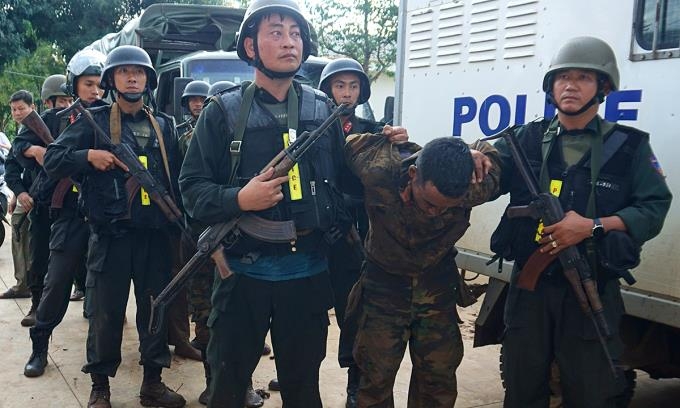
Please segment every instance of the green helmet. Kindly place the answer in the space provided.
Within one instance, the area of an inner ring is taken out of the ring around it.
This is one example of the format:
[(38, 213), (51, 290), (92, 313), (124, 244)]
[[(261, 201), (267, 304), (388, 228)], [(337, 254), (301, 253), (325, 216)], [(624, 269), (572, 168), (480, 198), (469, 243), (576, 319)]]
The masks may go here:
[(235, 86), (236, 86), (236, 84), (230, 81), (220, 81), (216, 82), (209, 87), (208, 94), (209, 96), (213, 96), (217, 94)]
[(617, 66), (616, 57), (612, 49), (607, 43), (600, 39), (592, 37), (584, 36), (574, 38), (570, 40), (560, 48), (551, 61), (550, 66), (543, 79), (543, 90), (546, 92), (551, 92), (554, 75), (557, 71), (568, 69), (577, 69), (592, 70), (605, 77), (609, 81), (612, 91), (619, 90), (619, 72)]
[(301, 61), (302, 63), (317, 49), (311, 40), (310, 25), (302, 12), (299, 5), (296, 0), (253, 0), (248, 7), (246, 11), (238, 33), (236, 35), (236, 48), (239, 58), (269, 75), (273, 75), (273, 77), (284, 77), (288, 76), (292, 77), (295, 73), (284, 73), (284, 75), (279, 75), (265, 68), (257, 54), (254, 60), (248, 56), (245, 49), (245, 38), (249, 37), (253, 37), (261, 16), (272, 13), (280, 13), (292, 16), (298, 22), (303, 43), (303, 53)]
[(66, 75), (57, 74), (56, 75), (52, 75), (46, 78), (42, 85), (41, 92), (41, 97), (42, 101), (45, 101), (52, 97), (63, 96), (69, 96), (62, 89), (62, 85), (66, 83)]

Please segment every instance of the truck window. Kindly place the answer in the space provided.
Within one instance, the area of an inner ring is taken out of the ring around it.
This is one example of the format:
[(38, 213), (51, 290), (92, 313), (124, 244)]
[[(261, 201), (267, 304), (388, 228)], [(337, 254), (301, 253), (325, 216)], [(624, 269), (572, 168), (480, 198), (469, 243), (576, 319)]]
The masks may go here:
[(199, 59), (188, 62), (188, 71), (185, 76), (190, 77), (196, 80), (202, 80), (212, 84), (218, 81), (227, 80), (238, 84), (245, 80), (252, 80), (254, 76), (253, 68), (243, 61), (236, 59)]
[(653, 52), (663, 50), (669, 50), (658, 55), (651, 55), (642, 53), (638, 53), (638, 58), (633, 58), (634, 60), (679, 57), (680, 53), (676, 52), (680, 49), (680, 1), (674, 0), (639, 0), (637, 4), (635, 27), (635, 38), (637, 43), (643, 50)]

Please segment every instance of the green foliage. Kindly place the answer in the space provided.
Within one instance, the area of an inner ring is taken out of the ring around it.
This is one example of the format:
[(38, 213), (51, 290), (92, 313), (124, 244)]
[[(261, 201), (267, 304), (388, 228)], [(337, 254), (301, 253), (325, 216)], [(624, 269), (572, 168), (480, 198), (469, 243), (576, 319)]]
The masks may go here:
[(22, 89), (30, 91), (33, 95), (37, 107), (40, 102), (39, 100), (41, 87), (45, 78), (50, 75), (65, 72), (65, 62), (61, 55), (61, 51), (50, 44), (45, 42), (40, 42), (35, 52), (27, 56), (18, 58), (13, 62), (6, 65), (0, 77), (0, 128), (9, 136), (15, 134), (15, 124), (11, 117), (11, 112), (9, 104), (9, 97), (15, 92)]
[(334, 54), (346, 56), (357, 60), (364, 68), (372, 82), (385, 72), (389, 73), (389, 68), (396, 62), (396, 51), (398, 6), (395, 0), (335, 0), (317, 3), (312, 10), (312, 23), (318, 34), (321, 55)]

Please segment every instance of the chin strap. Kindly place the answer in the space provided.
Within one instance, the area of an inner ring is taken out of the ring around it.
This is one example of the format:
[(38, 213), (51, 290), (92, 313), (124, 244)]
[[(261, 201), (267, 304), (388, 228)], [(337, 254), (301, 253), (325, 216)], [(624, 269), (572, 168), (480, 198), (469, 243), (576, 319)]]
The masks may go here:
[(257, 40), (257, 36), (255, 34), (253, 37), (253, 45), (255, 56), (250, 64), (271, 79), (281, 79), (290, 78), (294, 77), (300, 67), (299, 65), (295, 70), (291, 71), (283, 72), (276, 72), (271, 70), (265, 66), (260, 58), (258, 48)]
[[(598, 88), (595, 96), (588, 101), (584, 106), (575, 112), (567, 112), (561, 109), (559, 105), (556, 101), (553, 94), (552, 90), (546, 93), (546, 98), (550, 104), (556, 107), (557, 110), (561, 113), (568, 116), (578, 116), (586, 111), (596, 103), (601, 103), (605, 100), (604, 87), (604, 80), (598, 77)], [(552, 85), (552, 78), (550, 82)]]

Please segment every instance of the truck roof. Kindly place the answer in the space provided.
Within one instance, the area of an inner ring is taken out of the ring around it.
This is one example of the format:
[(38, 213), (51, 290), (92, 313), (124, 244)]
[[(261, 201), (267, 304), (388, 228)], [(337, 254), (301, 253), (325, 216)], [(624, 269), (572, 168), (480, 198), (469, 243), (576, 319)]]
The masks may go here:
[(106, 54), (120, 45), (135, 45), (144, 48), (149, 54), (155, 66), (163, 64), (171, 59), (194, 51), (203, 50), (209, 51), (222, 50), (235, 50), (235, 37), (245, 13), (245, 9), (208, 5), (170, 4), (160, 3), (149, 6), (139, 16), (132, 19), (118, 32), (108, 34), (86, 47), (94, 49)]

